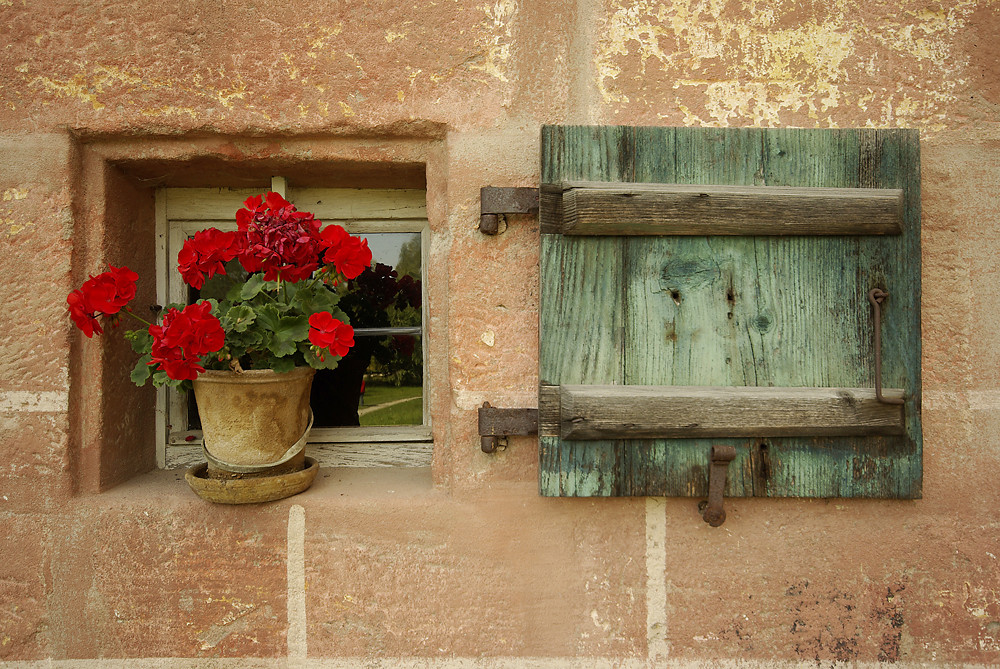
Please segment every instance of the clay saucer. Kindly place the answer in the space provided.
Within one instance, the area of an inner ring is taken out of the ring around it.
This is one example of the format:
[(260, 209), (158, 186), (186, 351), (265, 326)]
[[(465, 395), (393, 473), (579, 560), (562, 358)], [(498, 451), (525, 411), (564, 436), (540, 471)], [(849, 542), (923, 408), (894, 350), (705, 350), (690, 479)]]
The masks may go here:
[(223, 479), (209, 478), (207, 474), (208, 464), (202, 463), (189, 468), (185, 474), (185, 479), (193, 491), (202, 498), (215, 503), (228, 504), (237, 504), (260, 503), (283, 499), (302, 492), (310, 487), (319, 469), (316, 459), (305, 457), (305, 469), (297, 471), (265, 476), (258, 476), (251, 478), (241, 478)]

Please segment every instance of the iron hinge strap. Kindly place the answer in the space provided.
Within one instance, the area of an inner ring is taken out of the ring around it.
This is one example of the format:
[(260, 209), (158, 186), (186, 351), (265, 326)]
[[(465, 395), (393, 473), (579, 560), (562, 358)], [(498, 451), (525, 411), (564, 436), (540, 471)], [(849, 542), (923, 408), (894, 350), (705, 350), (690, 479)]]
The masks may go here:
[(481, 437), (481, 448), (484, 453), (492, 453), (502, 447), (501, 439), (513, 435), (523, 435), (538, 434), (538, 408), (521, 408), (507, 409), (492, 407), (487, 400), (478, 410), (479, 433)]
[(489, 235), (497, 235), (499, 228), (499, 219), (501, 215), (538, 213), (539, 207), (539, 189), (532, 187), (496, 187), (489, 186), (481, 188), (481, 215), (479, 227), (480, 231)]

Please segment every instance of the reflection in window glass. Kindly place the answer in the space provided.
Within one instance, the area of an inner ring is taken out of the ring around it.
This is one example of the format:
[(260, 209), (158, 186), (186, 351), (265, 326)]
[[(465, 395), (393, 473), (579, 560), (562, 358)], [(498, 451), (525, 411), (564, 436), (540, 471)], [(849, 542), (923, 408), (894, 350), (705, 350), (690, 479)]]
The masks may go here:
[(375, 233), (365, 235), (373, 254), (372, 267), (350, 282), (338, 306), (347, 313), (355, 330), (355, 345), (334, 370), (319, 370), (314, 380), (312, 398), (315, 427), (354, 426), (423, 425), (423, 376), (421, 340), (421, 253), (419, 233)]

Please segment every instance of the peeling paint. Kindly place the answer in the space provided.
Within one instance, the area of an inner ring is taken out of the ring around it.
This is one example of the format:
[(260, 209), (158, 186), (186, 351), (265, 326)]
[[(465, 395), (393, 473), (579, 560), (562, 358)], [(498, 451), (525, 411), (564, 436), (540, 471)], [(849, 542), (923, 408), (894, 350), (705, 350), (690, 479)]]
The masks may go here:
[[(26, 88), (39, 90), (55, 97), (76, 99), (89, 105), (96, 111), (104, 110), (106, 105), (102, 98), (113, 92), (135, 93), (139, 91), (162, 90), (176, 91), (181, 90), (217, 103), (227, 110), (234, 108), (234, 101), (246, 99), (250, 91), (246, 82), (240, 76), (230, 77), (221, 66), (217, 75), (227, 83), (226, 87), (218, 88), (203, 84), (201, 75), (195, 75), (183, 81), (152, 78), (132, 67), (121, 67), (96, 63), (84, 63), (76, 74), (63, 78), (37, 75), (26, 84)], [(193, 117), (203, 117), (206, 112), (203, 108), (194, 106), (163, 105), (159, 107), (140, 108), (138, 113), (147, 116), (187, 115)], [(49, 104), (48, 100), (42, 100), (42, 104)]]
[(471, 70), (482, 71), (503, 82), (509, 82), (505, 72), (506, 63), (511, 55), (512, 22), (519, 10), (518, 0), (497, 0), (493, 3), (478, 8), (486, 14), (485, 22), (487, 29), (483, 36), (478, 41), (485, 54), (482, 62), (470, 61), (467, 66)]
[[(604, 24), (595, 54), (595, 82), (605, 104), (617, 106), (640, 103), (663, 105), (664, 100), (645, 91), (646, 100), (636, 100), (634, 81), (661, 77), (675, 89), (674, 108), (682, 111), (686, 123), (728, 126), (732, 123), (771, 126), (780, 124), (787, 113), (803, 114), (821, 127), (832, 110), (848, 107), (866, 112), (874, 125), (920, 124), (938, 126), (946, 120), (942, 108), (957, 99), (966, 62), (956, 55), (955, 38), (976, 6), (976, 0), (963, 0), (943, 9), (920, 8), (880, 22), (858, 20), (858, 8), (842, 2), (815, 10), (804, 19), (798, 3), (763, 3), (747, 0), (734, 12), (730, 3), (700, 0), (636, 1), (617, 0)], [(857, 88), (861, 74), (894, 84), (894, 88), (879, 94), (880, 104), (869, 90)], [(914, 79), (904, 85), (893, 62), (908, 63)]]
[(241, 80), (237, 80), (231, 88), (221, 90), (216, 92), (219, 102), (228, 109), (232, 109), (234, 99), (242, 99), (246, 97), (247, 89), (246, 83)]
[(26, 221), (22, 219), (13, 217), (14, 212), (8, 209), (0, 212), (0, 224), (6, 228), (5, 235), (9, 238), (35, 226), (35, 222), (31, 220)]
[(10, 189), (4, 190), (0, 197), (5, 202), (21, 200), (25, 199), (28, 195), (28, 189), (11, 188)]
[(99, 102), (95, 94), (83, 75), (78, 74), (69, 79), (58, 79), (40, 76), (36, 77), (28, 84), (28, 88), (40, 88), (46, 92), (62, 97), (75, 98), (91, 105), (94, 110), (102, 110), (105, 105)]
[(327, 26), (318, 26), (317, 29), (319, 36), (312, 38), (309, 42), (309, 51), (306, 55), (312, 55), (319, 51), (328, 49), (330, 39), (342, 33), (344, 25), (342, 21), (331, 27)]

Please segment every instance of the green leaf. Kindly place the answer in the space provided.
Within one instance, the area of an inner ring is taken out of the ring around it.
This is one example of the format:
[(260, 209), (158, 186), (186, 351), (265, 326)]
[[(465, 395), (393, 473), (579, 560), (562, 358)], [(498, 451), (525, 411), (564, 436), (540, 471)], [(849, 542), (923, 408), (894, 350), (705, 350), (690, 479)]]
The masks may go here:
[(322, 311), (332, 311), (339, 300), (339, 296), (331, 291), (321, 282), (318, 282), (310, 288), (303, 288), (298, 291), (291, 302), (292, 307), (302, 313), (309, 315)]
[(178, 385), (178, 382), (170, 378), (164, 370), (157, 370), (152, 373), (152, 379), (154, 386), (161, 387), (165, 385), (170, 386), (174, 386)]
[(139, 330), (131, 330), (124, 333), (125, 338), (129, 340), (132, 350), (136, 353), (141, 354), (150, 352), (152, 341), (152, 336), (147, 331)]
[(310, 347), (300, 345), (300, 351), (302, 351), (306, 364), (316, 369), (334, 369), (338, 366), (339, 362), (342, 358), (329, 353), (325, 353), (321, 361), (319, 357)]
[(240, 305), (232, 306), (226, 313), (222, 321), (222, 326), (225, 330), (240, 333), (245, 332), (250, 325), (256, 320), (256, 314), (252, 308), (246, 305)]
[(236, 283), (230, 287), (230, 288), (226, 294), (224, 300), (231, 303), (242, 300), (242, 292), (245, 286), (245, 283)]
[(143, 386), (152, 374), (152, 368), (148, 364), (153, 357), (148, 353), (139, 359), (132, 371), (130, 377), (133, 383), (139, 387)]
[(275, 372), (280, 373), (284, 373), (292, 371), (296, 365), (293, 357), (289, 356), (276, 359), (271, 363), (270, 368)]
[(279, 319), (278, 326), (274, 331), (277, 336), (282, 340), (295, 341), (300, 341), (306, 338), (310, 328), (307, 316), (284, 316)]
[(282, 357), (290, 355), (296, 352), (298, 342), (303, 340), (307, 337), (309, 329), (308, 319), (304, 316), (286, 316), (280, 318), (277, 326), (274, 330), (274, 338), (268, 348), (276, 357)]
[(254, 274), (249, 277), (244, 285), (243, 285), (240, 296), (242, 300), (250, 300), (257, 296), (261, 291), (265, 289), (267, 283), (261, 274)]
[(256, 319), (257, 324), (270, 331), (276, 331), (279, 327), (279, 321), (281, 317), (280, 312), (276, 306), (272, 304), (266, 304), (259, 307), (256, 311), (257, 318)]

